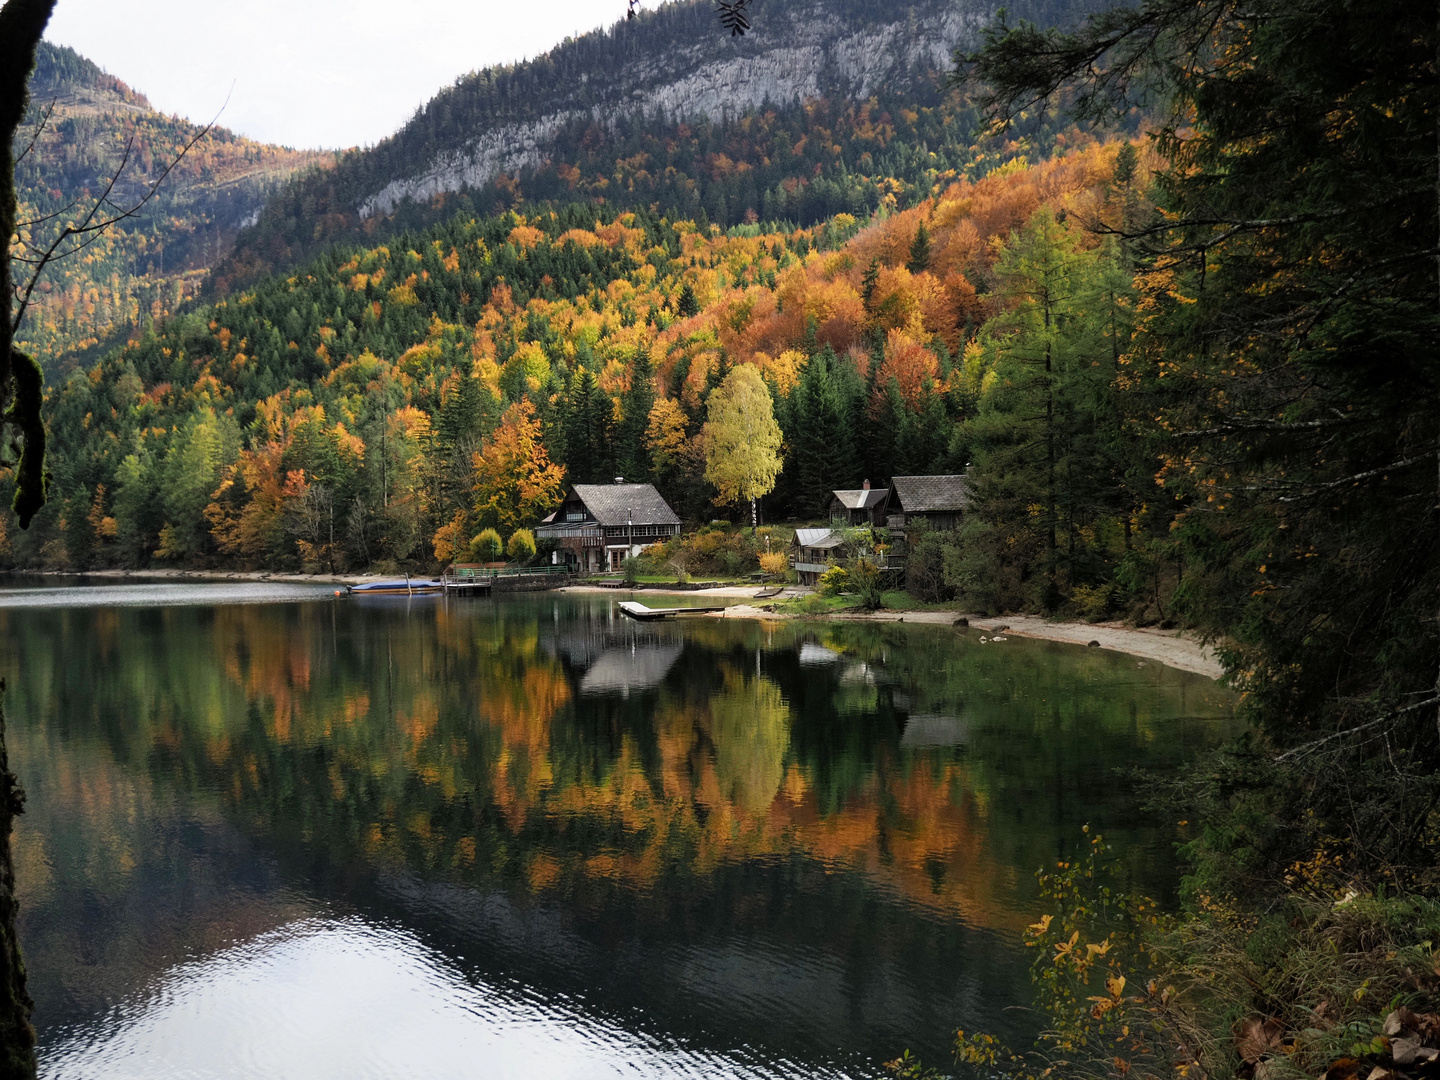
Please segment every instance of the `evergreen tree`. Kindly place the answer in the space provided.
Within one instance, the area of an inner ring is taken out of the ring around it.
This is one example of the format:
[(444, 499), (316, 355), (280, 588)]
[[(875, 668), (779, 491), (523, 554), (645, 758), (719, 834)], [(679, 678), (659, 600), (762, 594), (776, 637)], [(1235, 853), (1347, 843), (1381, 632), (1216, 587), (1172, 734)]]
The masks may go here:
[(598, 385), (595, 375), (589, 369), (581, 368), (572, 377), (565, 422), (565, 464), (568, 470), (568, 479), (573, 483), (606, 483), (613, 479), (615, 472), (612, 434), (613, 424), (613, 409), (611, 400)]
[(871, 260), (862, 278), (861, 298), (867, 311), (871, 309), (874, 292), (877, 285), (880, 266), (878, 257)]
[[(857, 466), (854, 460), (851, 397), (858, 390), (850, 364), (839, 360), (827, 346), (806, 364), (794, 393), (795, 421), (791, 453), (792, 466), (796, 474), (797, 511), (803, 518), (820, 514), (828, 507), (833, 489), (858, 485)], [(844, 369), (851, 370), (852, 379), (845, 380)]]
[(928, 269), (931, 255), (930, 250), (930, 237), (923, 220), (918, 226), (909, 250), (909, 258), (906, 265), (907, 269), (913, 274), (918, 273)]
[(619, 473), (634, 482), (648, 482), (652, 477), (652, 466), (646, 440), (650, 414), (655, 401), (654, 372), (648, 344), (642, 341), (630, 366), (629, 383), (621, 402), (622, 417), (615, 434), (615, 456)]
[(682, 286), (676, 305), (677, 314), (683, 318), (689, 318), (699, 313), (699, 303), (691, 283), (687, 281)]

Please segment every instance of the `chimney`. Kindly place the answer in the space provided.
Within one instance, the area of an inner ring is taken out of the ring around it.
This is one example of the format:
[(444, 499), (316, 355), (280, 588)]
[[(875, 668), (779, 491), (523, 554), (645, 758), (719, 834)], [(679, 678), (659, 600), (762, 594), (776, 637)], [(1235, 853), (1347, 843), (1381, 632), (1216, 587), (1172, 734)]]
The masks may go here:
[(863, 480), (862, 489), (867, 491), (871, 489), (870, 481), (868, 479)]

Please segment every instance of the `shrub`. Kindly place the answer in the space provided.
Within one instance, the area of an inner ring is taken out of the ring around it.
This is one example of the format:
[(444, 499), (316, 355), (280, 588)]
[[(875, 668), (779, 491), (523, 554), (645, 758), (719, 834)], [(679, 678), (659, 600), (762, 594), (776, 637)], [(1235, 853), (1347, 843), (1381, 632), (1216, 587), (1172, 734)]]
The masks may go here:
[(633, 585), (638, 582), (638, 577), (644, 568), (644, 561), (638, 556), (628, 556), (621, 561), (621, 569), (624, 582)]
[(532, 531), (522, 528), (516, 530), (509, 539), (507, 547), (508, 554), (511, 559), (518, 562), (528, 562), (534, 558), (537, 550), (535, 537)]
[(920, 536), (911, 547), (906, 558), (906, 589), (914, 597), (928, 603), (936, 603), (952, 599), (955, 594), (954, 587), (945, 580), (946, 551), (955, 546), (949, 534), (937, 532), (926, 532)]
[(673, 538), (658, 546), (654, 562), (658, 565), (679, 562), (691, 573), (700, 575), (721, 574), (737, 576), (758, 568), (757, 551), (752, 537), (732, 528), (714, 528), (706, 527), (691, 535)]
[(818, 588), (821, 595), (826, 596), (838, 595), (846, 591), (849, 587), (849, 572), (842, 566), (833, 566), (819, 577)]
[(1081, 616), (1090, 622), (1101, 622), (1113, 613), (1120, 605), (1123, 599), (1122, 591), (1118, 585), (1113, 582), (1098, 586), (1076, 586), (1071, 592), (1071, 600)]
[(883, 606), (884, 589), (880, 569), (874, 561), (866, 556), (853, 561), (849, 574), (850, 591), (854, 593), (866, 609), (877, 610)]
[(788, 559), (785, 553), (776, 552), (760, 554), (758, 559), (761, 570), (768, 576), (773, 578), (784, 576), (788, 571)]
[(502, 555), (503, 545), (500, 535), (492, 528), (487, 528), (471, 539), (468, 551), (468, 557), (471, 562), (488, 562), (496, 560)]

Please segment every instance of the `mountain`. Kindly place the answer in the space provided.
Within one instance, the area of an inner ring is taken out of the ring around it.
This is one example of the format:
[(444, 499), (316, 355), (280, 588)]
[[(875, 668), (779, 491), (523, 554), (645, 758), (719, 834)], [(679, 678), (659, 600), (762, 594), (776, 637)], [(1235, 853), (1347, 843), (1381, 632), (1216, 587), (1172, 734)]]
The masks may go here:
[[(1036, 119), (1001, 144), (975, 144), (976, 114), (946, 86), (955, 46), (973, 43), (996, 10), (991, 0), (922, 0), (903, 6), (881, 0), (754, 0), (751, 34), (735, 38), (722, 33), (708, 1), (688, 0), (571, 40), (526, 63), (480, 71), (441, 91), (397, 133), (373, 147), (344, 154), (333, 170), (305, 176), (270, 203), (215, 276), (218, 295), (265, 272), (295, 265), (335, 239), (376, 241), (394, 229), (423, 227), (461, 211), (485, 215), (532, 204), (557, 205), (578, 199), (730, 225), (760, 219), (812, 224), (839, 212), (868, 215), (890, 196), (902, 204), (962, 176), (976, 177), (1005, 158), (1048, 146), (1051, 133)], [(1028, 0), (1010, 6), (1011, 15), (1049, 24), (1071, 20), (1085, 7), (1081, 0)]]
[[(43, 361), (52, 378), (75, 364), (77, 354), (172, 311), (196, 294), (207, 270), (227, 254), (238, 232), (297, 169), (330, 163), (332, 156), (257, 143), (216, 126), (203, 136), (166, 177), (156, 197), (138, 215), (115, 225), (79, 254), (51, 264), (37, 288), (16, 340)], [(83, 218), (130, 151), (112, 196), (112, 206), (129, 207), (138, 202), (180, 149), (202, 132), (201, 125), (156, 111), (145, 96), (69, 48), (41, 42), (30, 82), (30, 113), (17, 138), (16, 154), (31, 147), (15, 171), (24, 240), (43, 250), (65, 225)], [(28, 279), (28, 266), (19, 262), (15, 268), (20, 281)]]

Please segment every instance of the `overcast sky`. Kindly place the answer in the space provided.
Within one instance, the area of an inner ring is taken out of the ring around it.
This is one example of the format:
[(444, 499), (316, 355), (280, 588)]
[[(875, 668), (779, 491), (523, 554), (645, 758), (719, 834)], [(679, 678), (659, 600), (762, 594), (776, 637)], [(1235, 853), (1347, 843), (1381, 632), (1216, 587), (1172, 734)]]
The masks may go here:
[(159, 110), (207, 122), (231, 96), (219, 123), (252, 138), (297, 147), (343, 147), (373, 143), (394, 131), (440, 88), (474, 69), (538, 55), (563, 39), (623, 18), (626, 0), (285, 0), (59, 0), (46, 36), (52, 42), (71, 46), (148, 97)]

